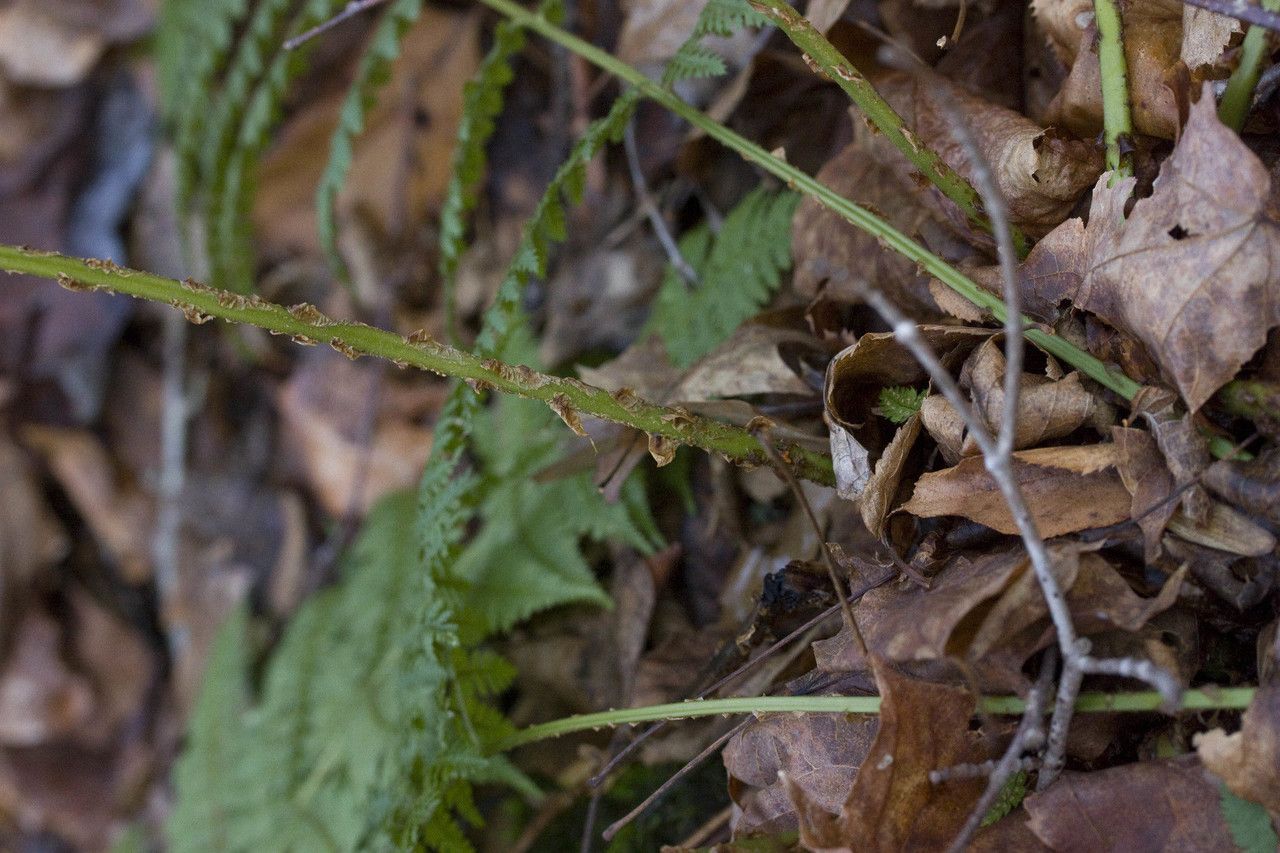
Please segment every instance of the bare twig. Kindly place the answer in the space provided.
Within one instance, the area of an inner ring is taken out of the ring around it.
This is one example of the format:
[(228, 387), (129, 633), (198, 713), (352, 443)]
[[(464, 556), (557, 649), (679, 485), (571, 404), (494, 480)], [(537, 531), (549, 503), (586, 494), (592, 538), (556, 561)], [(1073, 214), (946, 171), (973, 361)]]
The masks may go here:
[(732, 737), (740, 732), (753, 722), (754, 718), (750, 717), (735, 725), (705, 748), (634, 808), (623, 817), (606, 828), (603, 834), (604, 841), (609, 841), (624, 827), (646, 811), (676, 784), (712, 755), (719, 751)]
[(635, 194), (645, 212), (648, 219), (673, 268), (677, 271), (690, 287), (698, 283), (697, 273), (682, 254), (658, 206), (650, 193), (642, 170), (636, 143), (633, 118), (627, 125), (624, 132), (624, 147)]
[[(1031, 769), (1023, 765), (1025, 753), (1038, 750), (1044, 744), (1043, 713), (1053, 680), (1056, 661), (1054, 650), (1050, 648), (1043, 657), (1039, 674), (1027, 697), (1027, 706), (1013, 738), (1000, 760), (994, 764), (989, 772), (987, 788), (973, 808), (966, 823), (949, 847), (949, 853), (958, 853), (964, 849), (979, 829), (983, 820), (1009, 779), (1020, 769)], [(931, 775), (931, 781), (940, 782)]]
[(1266, 9), (1247, 0), (1182, 0), (1186, 4), (1275, 31), (1280, 32), (1280, 13)]
[(305, 43), (355, 16), (385, 3), (388, 0), (350, 0), (346, 6), (335, 16), (308, 30), (296, 36), (287, 39), (283, 44), (284, 50), (293, 50)]
[(862, 634), (859, 628), (830, 548), (827, 544), (825, 533), (799, 483), (787, 464), (781, 458), (772, 444), (772, 438), (767, 424), (759, 424), (759, 418), (748, 425), (756, 434), (775, 471), (790, 488), (807, 517), (817, 537), (833, 589), (840, 604), (844, 622), (863, 658), (867, 659), (868, 650)]

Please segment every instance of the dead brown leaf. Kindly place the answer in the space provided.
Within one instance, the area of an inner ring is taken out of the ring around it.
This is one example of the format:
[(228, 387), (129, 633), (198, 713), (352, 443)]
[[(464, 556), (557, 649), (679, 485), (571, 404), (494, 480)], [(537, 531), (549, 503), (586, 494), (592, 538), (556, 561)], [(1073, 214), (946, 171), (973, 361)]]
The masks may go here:
[(1220, 808), (1217, 787), (1203, 768), (1195, 760), (1178, 759), (1125, 765), (1090, 773), (1066, 773), (1045, 791), (1031, 795), (1023, 802), (1030, 816), (1029, 826), (1042, 842), (1059, 853), (1091, 853), (1098, 850), (1153, 851), (1183, 851), (1190, 853), (1232, 853), (1237, 850)]
[(1160, 541), (1169, 520), (1177, 509), (1177, 501), (1171, 499), (1174, 483), (1154, 440), (1146, 431), (1116, 426), (1112, 428), (1111, 435), (1118, 451), (1117, 470), (1132, 499), (1130, 514), (1143, 533), (1145, 554), (1148, 561), (1154, 561), (1160, 550)]
[[(947, 102), (966, 119), (979, 153), (992, 168), (993, 177), (1007, 203), (1012, 223), (1034, 237), (1046, 234), (1068, 216), (1081, 194), (1093, 184), (1103, 167), (1102, 156), (1093, 143), (1074, 138), (1051, 127), (1044, 129), (1018, 112), (990, 102), (941, 77), (895, 74), (877, 82), (877, 87), (924, 143), (937, 152), (948, 165), (972, 181), (973, 167), (971, 155), (954, 136), (952, 114)], [(903, 168), (904, 158), (889, 159), (887, 151), (884, 160)], [(876, 136), (876, 145), (888, 146), (883, 136)], [(929, 194), (937, 200), (943, 198), (934, 191)]]
[[(393, 65), (391, 79), (379, 89), (378, 99), (355, 146), (354, 162), (337, 206), (340, 217), (347, 217), (357, 209), (371, 216), (383, 233), (398, 234), (424, 220), (429, 209), (440, 201), (450, 178), (451, 156), (463, 107), (463, 82), (471, 77), (479, 61), (478, 16), (473, 12), (461, 12), (427, 6), (403, 39), (400, 56)], [(315, 220), (314, 192), (327, 159), (328, 141), (336, 124), (345, 93), (338, 91), (309, 105), (286, 123), (262, 163), (253, 214), (257, 233), (267, 248), (281, 252), (319, 252)]]
[(1196, 751), (1206, 767), (1223, 780), (1232, 791), (1241, 797), (1261, 804), (1275, 816), (1280, 816), (1280, 683), (1260, 686), (1249, 708), (1244, 713), (1240, 731), (1228, 735), (1220, 728), (1199, 735), (1196, 739)]
[[(1079, 447), (1045, 448), (1014, 453), (1013, 473), (1042, 536), (1049, 538), (1081, 530), (1113, 525), (1130, 518), (1131, 498), (1115, 468), (1117, 450), (1112, 443)], [(922, 517), (959, 515), (1009, 535), (1019, 532), (1004, 498), (980, 457), (967, 457), (954, 467), (920, 476), (910, 501), (898, 510)]]
[(60, 656), (61, 632), (54, 619), (33, 608), (27, 614), (18, 631), (14, 650), (0, 678), (0, 743), (9, 746), (33, 746), (69, 734), (85, 724), (93, 713), (95, 706), (92, 688), (86, 679), (70, 670)]
[[(340, 518), (354, 505), (363, 513), (381, 496), (392, 489), (412, 487), (431, 448), (431, 431), (395, 411), (383, 394), (375, 398), (371, 391), (377, 367), (356, 364), (329, 351), (316, 349), (309, 352), (279, 393), (279, 404), (284, 432), (299, 458), (303, 475), (326, 511)], [(377, 398), (384, 403), (374, 415), (374, 427), (368, 444), (361, 439), (362, 421)], [(435, 400), (436, 392), (427, 391)]]
[(734, 823), (735, 836), (792, 831), (798, 828), (793, 799), (779, 777), (782, 772), (811, 804), (833, 816), (839, 813), (848, 796), (856, 773), (871, 748), (879, 723), (875, 717), (848, 717), (844, 715), (813, 714), (800, 716), (771, 716), (755, 722), (731, 739), (723, 751), (723, 758), (728, 775), (731, 795), (741, 810)]
[(908, 456), (914, 446), (921, 428), (921, 415), (916, 413), (900, 427), (892, 440), (876, 463), (861, 495), (859, 510), (864, 524), (876, 539), (883, 540), (885, 535), (885, 521), (892, 502), (897, 495)]
[(929, 770), (985, 759), (976, 735), (968, 729), (975, 702), (968, 691), (909, 678), (875, 656), (872, 660), (882, 700), (879, 728), (869, 753), (863, 761), (838, 819), (802, 808), (801, 841), (808, 849), (818, 851), (893, 851), (944, 847), (963, 824), (983, 788), (983, 780), (958, 781), (934, 786), (928, 779)]
[(1104, 179), (1095, 187), (1089, 225), (1070, 219), (1045, 240), (1068, 253), (1052, 260), (1056, 268), (1078, 270), (1076, 275), (1060, 275), (1040, 284), (1051, 305), (1065, 299), (1095, 314), (1118, 329), (1139, 339), (1174, 383), (1194, 413), (1265, 343), (1267, 331), (1280, 323), (1280, 301), (1270, 295), (1272, 271), (1280, 264), (1280, 231), (1269, 206), (1270, 180), (1267, 170), (1232, 131), (1218, 121), (1214, 99), (1206, 94), (1192, 109), (1190, 120), (1177, 147), (1162, 167), (1151, 197), (1137, 201), (1127, 221), (1122, 213), (1135, 184), (1129, 179), (1108, 187)]
[[(1096, 423), (1113, 415), (1096, 397), (1085, 389), (1076, 371), (1056, 381), (1044, 376), (1024, 373), (1020, 384), (1014, 443), (1014, 448), (1020, 450), (1068, 435), (1087, 423)], [(979, 347), (969, 358), (961, 373), (961, 384), (969, 390), (977, 411), (993, 434), (999, 432), (1003, 420), (1005, 400), (1004, 389), (1005, 357), (1000, 344), (993, 337)], [(976, 444), (969, 440), (963, 452), (968, 456), (977, 451)]]
[[(1182, 4), (1168, 0), (1138, 0), (1125, 4), (1121, 12), (1134, 126), (1137, 132), (1172, 139), (1179, 128), (1179, 112), (1175, 88), (1186, 83), (1178, 83), (1183, 37)], [(1036, 18), (1071, 70), (1061, 90), (1049, 108), (1048, 120), (1066, 127), (1083, 137), (1091, 137), (1101, 129), (1102, 115), (1101, 75), (1092, 5), (1074, 0), (1039, 0), (1034, 3)]]

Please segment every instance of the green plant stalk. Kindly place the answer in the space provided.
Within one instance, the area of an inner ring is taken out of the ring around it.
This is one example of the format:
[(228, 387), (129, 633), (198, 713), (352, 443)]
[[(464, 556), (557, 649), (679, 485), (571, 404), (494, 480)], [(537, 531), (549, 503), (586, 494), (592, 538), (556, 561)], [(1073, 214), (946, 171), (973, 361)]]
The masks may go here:
[[(0, 270), (52, 279), (73, 290), (105, 290), (172, 305), (197, 324), (213, 318), (259, 327), (302, 343), (327, 343), (350, 358), (366, 355), (384, 358), (396, 363), (470, 381), (475, 385), (545, 402), (573, 428), (580, 413), (621, 424), (676, 442), (715, 452), (741, 464), (769, 464), (754, 434), (740, 427), (647, 402), (625, 391), (614, 394), (571, 378), (555, 377), (471, 354), (421, 335), (404, 336), (360, 323), (335, 321), (307, 303), (286, 308), (258, 298), (122, 268), (108, 262), (79, 260), (57, 254), (0, 245)], [(781, 444), (777, 449), (799, 476), (828, 485), (835, 485), (829, 457), (793, 444)]]
[[(983, 209), (981, 198), (973, 186), (904, 125), (903, 119), (858, 70), (835, 46), (786, 0), (749, 0), (752, 7), (772, 20), (803, 53), (806, 63), (817, 72), (840, 87), (871, 122), (933, 185), (960, 208), (974, 226), (989, 234), (993, 233), (990, 221)], [(1011, 228), (1014, 245), (1019, 257), (1025, 257), (1031, 246), (1029, 239), (1015, 228)]]
[(1106, 167), (1112, 171), (1111, 182), (1133, 175), (1132, 152), (1127, 149), (1130, 144), (1133, 131), (1128, 82), (1127, 63), (1124, 51), (1122, 24), (1117, 0), (1094, 0), (1095, 18), (1099, 36), (1099, 57), (1100, 61)]
[[(1007, 313), (1001, 299), (980, 287), (969, 278), (879, 217), (838, 194), (798, 168), (775, 156), (686, 103), (673, 93), (607, 52), (577, 37), (509, 0), (478, 0), (510, 19), (569, 49), (603, 70), (636, 88), (640, 93), (682, 118), (796, 190), (807, 195), (855, 226), (880, 239), (886, 247), (910, 259), (975, 305), (988, 311), (1002, 323)], [(1141, 385), (1062, 338), (1033, 327), (1026, 330), (1026, 338), (1046, 352), (1067, 363), (1129, 401), (1137, 394)]]
[[(881, 711), (881, 697), (807, 696), (768, 696), (689, 701), (572, 716), (528, 727), (519, 731), (494, 747), (502, 751), (533, 742), (572, 733), (621, 725), (735, 714), (793, 713), (834, 713), (876, 715)], [(1081, 693), (1074, 708), (1080, 712), (1158, 712), (1161, 708), (1163, 698), (1155, 690), (1126, 693)], [(1257, 688), (1244, 687), (1185, 691), (1179, 711), (1247, 709)], [(1016, 695), (980, 698), (979, 710), (990, 714), (1017, 716), (1025, 710), (1025, 702)]]
[[(1219, 105), (1219, 118), (1226, 125), (1239, 132), (1247, 119), (1253, 96), (1260, 74), (1261, 65), (1269, 40), (1269, 31), (1264, 27), (1253, 25), (1248, 28), (1242, 47), (1240, 62), (1230, 78)], [(1280, 11), (1280, 0), (1262, 0), (1261, 6), (1268, 11)]]

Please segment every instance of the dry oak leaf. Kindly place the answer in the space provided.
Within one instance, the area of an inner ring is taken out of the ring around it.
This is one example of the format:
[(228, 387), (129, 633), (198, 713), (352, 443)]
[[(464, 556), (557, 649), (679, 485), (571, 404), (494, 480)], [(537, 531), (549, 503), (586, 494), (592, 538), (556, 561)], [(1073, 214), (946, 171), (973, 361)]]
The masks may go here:
[(1088, 773), (1066, 772), (1055, 784), (1023, 801), (1030, 816), (1029, 826), (1042, 842), (1058, 853), (1091, 853), (1102, 850), (1125, 851), (1183, 851), (1187, 853), (1235, 853), (1236, 849), (1221, 810), (1216, 785), (1197, 761), (1184, 759), (1136, 763)]
[[(971, 156), (954, 135), (952, 110), (947, 109), (948, 102), (965, 118), (982, 158), (992, 167), (992, 176), (1007, 203), (1011, 222), (1034, 237), (1046, 234), (1067, 217), (1078, 200), (1103, 170), (1103, 158), (1096, 146), (1051, 127), (1044, 128), (1014, 110), (990, 102), (940, 77), (896, 74), (877, 82), (877, 87), (903, 117), (907, 125), (953, 169), (973, 181), (974, 169)], [(883, 160), (905, 170), (905, 159), (884, 154)], [(881, 134), (873, 142), (882, 149), (889, 144)], [(930, 193), (941, 199), (936, 189)]]
[(1259, 803), (1269, 810), (1274, 817), (1280, 817), (1280, 683), (1274, 683), (1259, 688), (1249, 708), (1244, 712), (1241, 731), (1228, 735), (1220, 728), (1198, 735), (1195, 742), (1199, 756), (1205, 766), (1224, 781), (1230, 789), (1240, 797)]
[[(1130, 518), (1131, 497), (1115, 468), (1119, 456), (1114, 443), (1084, 446), (1043, 448), (1013, 453), (1013, 473), (1041, 535), (1050, 538), (1085, 529), (1107, 527)], [(950, 515), (962, 516), (1008, 535), (1019, 532), (1004, 498), (980, 456), (967, 457), (954, 467), (921, 475), (911, 499), (899, 511), (922, 517)]]
[(1089, 225), (1070, 219), (1045, 239), (1076, 256), (1074, 265), (1083, 275), (1053, 277), (1058, 293), (1040, 292), (1054, 302), (1066, 299), (1140, 340), (1174, 383), (1192, 412), (1198, 410), (1265, 342), (1268, 330), (1280, 324), (1277, 271), (1280, 267), (1280, 224), (1268, 202), (1272, 187), (1268, 171), (1236, 134), (1218, 120), (1214, 100), (1207, 93), (1193, 106), (1184, 135), (1157, 177), (1151, 197), (1137, 201), (1127, 221), (1122, 213), (1136, 182), (1128, 178), (1108, 188), (1105, 177), (1095, 187)]
[(918, 680), (902, 674), (876, 655), (871, 659), (882, 699), (879, 728), (869, 753), (863, 761), (838, 818), (807, 807), (802, 792), (791, 788), (801, 816), (800, 839), (806, 849), (816, 851), (890, 851), (944, 848), (960, 828), (983, 789), (984, 780), (966, 780), (935, 786), (928, 780), (928, 771), (960, 763), (980, 761), (986, 757), (968, 723), (975, 705), (970, 691)]

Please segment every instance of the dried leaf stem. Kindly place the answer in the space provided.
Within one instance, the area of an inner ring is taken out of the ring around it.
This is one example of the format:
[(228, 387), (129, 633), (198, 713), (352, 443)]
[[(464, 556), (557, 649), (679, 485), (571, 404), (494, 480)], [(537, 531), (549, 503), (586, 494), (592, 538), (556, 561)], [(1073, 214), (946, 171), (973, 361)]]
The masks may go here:
[[(1255, 24), (1250, 27), (1243, 42), (1239, 64), (1231, 76), (1219, 104), (1219, 119), (1227, 126), (1239, 132), (1248, 116), (1259, 77), (1262, 60), (1266, 54), (1270, 36), (1266, 28)], [(1262, 0), (1262, 8), (1272, 13), (1280, 9), (1280, 0)]]
[[(806, 62), (813, 70), (840, 87), (893, 146), (899, 150), (933, 185), (960, 208), (975, 227), (994, 235), (993, 220), (984, 209), (981, 197), (974, 187), (905, 126), (902, 118), (861, 73), (835, 46), (786, 0), (750, 0), (752, 7), (772, 20), (802, 52)], [(1030, 250), (1030, 240), (1015, 230), (1012, 237), (1020, 258)]]
[[(514, 395), (544, 401), (559, 413), (590, 415), (720, 454), (738, 463), (760, 465), (770, 461), (754, 435), (743, 428), (651, 403), (623, 391), (613, 394), (571, 378), (556, 377), (471, 354), (416, 333), (407, 337), (360, 323), (335, 321), (308, 304), (286, 307), (188, 281), (182, 282), (155, 275), (121, 268), (108, 262), (79, 260), (52, 253), (0, 245), (0, 270), (54, 279), (70, 289), (109, 291), (176, 306), (197, 324), (213, 318), (256, 326), (303, 343), (327, 343), (349, 357), (367, 355), (457, 378)], [(835, 482), (828, 456), (790, 444), (776, 449), (800, 477), (829, 485)]]
[[(803, 713), (822, 713), (879, 715), (881, 704), (880, 696), (829, 696), (774, 696), (697, 700), (577, 715), (534, 725), (516, 732), (492, 747), (503, 751), (553, 737), (616, 726), (734, 714)], [(1083, 713), (1152, 712), (1162, 709), (1165, 698), (1153, 690), (1110, 694), (1097, 692), (1080, 694), (1075, 701), (1075, 710)], [(1183, 694), (1177, 711), (1224, 710), (1241, 710), (1248, 707), (1256, 691), (1254, 687), (1187, 690)], [(1015, 716), (1024, 714), (1026, 703), (1018, 696), (982, 697), (979, 701), (979, 711), (990, 714)]]
[(1099, 35), (1098, 51), (1100, 61), (1106, 167), (1113, 172), (1112, 181), (1133, 175), (1131, 144), (1133, 129), (1128, 83), (1127, 63), (1124, 50), (1121, 18), (1117, 0), (1094, 0), (1095, 19)]

